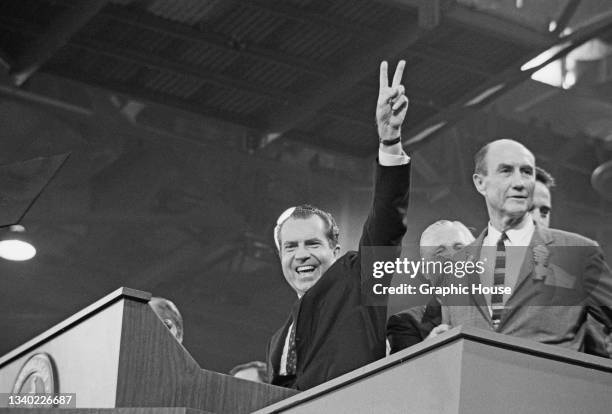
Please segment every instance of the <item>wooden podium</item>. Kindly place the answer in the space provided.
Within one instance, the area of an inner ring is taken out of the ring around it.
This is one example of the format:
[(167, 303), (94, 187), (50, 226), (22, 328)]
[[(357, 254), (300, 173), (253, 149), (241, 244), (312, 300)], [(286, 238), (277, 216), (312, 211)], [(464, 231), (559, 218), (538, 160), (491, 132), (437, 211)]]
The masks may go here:
[[(11, 393), (19, 373), (34, 355), (48, 355), (54, 366), (56, 392), (76, 394), (76, 409), (11, 409), (10, 413), (165, 414), (237, 413), (369, 413), (468, 413), (472, 414), (487, 413), (569, 413), (608, 414), (612, 412), (612, 361), (530, 341), (470, 328), (456, 328), (432, 340), (421, 343), (304, 392), (255, 383), (201, 369), (189, 354), (174, 338), (147, 304), (150, 294), (123, 287), (6, 355), (0, 359), (0, 395)], [(6, 401), (0, 400), (0, 407), (6, 407)]]
[[(230, 413), (248, 413), (292, 395), (297, 391), (248, 381), (201, 369), (192, 357), (172, 335), (147, 304), (152, 295), (148, 293), (122, 287), (6, 355), (0, 359), (0, 395), (13, 392), (14, 385), (26, 363), (34, 355), (42, 355), (52, 361), (55, 392), (75, 394), (76, 408), (155, 407), (189, 407), (191, 412)], [(6, 407), (8, 402), (5, 394), (4, 401), (0, 400), (0, 407)], [(156, 412), (179, 412), (174, 410)]]
[(432, 340), (421, 343), (316, 387), (260, 410), (255, 414), (288, 413), (332, 413), (336, 414), (379, 413), (491, 414), (549, 414), (612, 414), (612, 360), (605, 359), (535, 342), (473, 328), (457, 327)]

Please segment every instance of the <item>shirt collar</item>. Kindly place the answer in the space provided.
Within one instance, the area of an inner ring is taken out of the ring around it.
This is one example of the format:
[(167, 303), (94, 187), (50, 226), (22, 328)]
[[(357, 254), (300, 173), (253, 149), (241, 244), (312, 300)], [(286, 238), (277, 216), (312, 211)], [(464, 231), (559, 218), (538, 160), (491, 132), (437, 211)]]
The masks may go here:
[[(532, 220), (531, 221), (527, 215), (524, 220), (516, 227), (506, 230), (507, 239), (504, 244), (508, 246), (529, 246), (535, 229), (535, 226)], [(501, 236), (501, 232), (494, 228), (490, 222), (489, 222), (486, 236), (483, 244), (487, 246), (495, 246), (500, 238)]]

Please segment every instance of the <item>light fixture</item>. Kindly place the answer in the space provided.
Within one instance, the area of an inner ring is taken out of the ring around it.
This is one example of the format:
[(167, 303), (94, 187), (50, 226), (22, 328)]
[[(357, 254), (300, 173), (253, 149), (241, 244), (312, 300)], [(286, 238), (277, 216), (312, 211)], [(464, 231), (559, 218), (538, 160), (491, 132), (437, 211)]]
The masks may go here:
[(563, 50), (568, 47), (572, 45), (572, 42), (568, 41), (558, 44), (551, 47), (530, 60), (521, 66), (520, 70), (524, 72), (537, 68), (543, 65), (548, 62)]
[[(32, 259), (36, 254), (36, 249), (27, 236), (25, 227), (21, 224), (29, 211), (45, 189), (68, 159), (70, 152), (49, 157), (39, 157), (25, 161), (0, 167), (0, 188), (2, 188), (7, 177), (24, 175), (23, 182), (23, 187), (26, 191), (27, 196), (21, 195), (15, 199), (19, 202), (14, 205), (7, 203), (0, 203), (3, 208), (8, 204), (8, 208), (0, 210), (0, 226), (0, 259), (15, 261), (26, 261)], [(21, 199), (30, 200), (23, 209)], [(36, 174), (23, 174), (23, 171), (36, 171)], [(9, 180), (9, 184), (13, 182)]]
[(25, 234), (25, 228), (21, 225), (10, 225), (0, 239), (0, 258), (13, 261), (24, 261), (32, 259), (36, 254), (36, 249), (30, 242)]

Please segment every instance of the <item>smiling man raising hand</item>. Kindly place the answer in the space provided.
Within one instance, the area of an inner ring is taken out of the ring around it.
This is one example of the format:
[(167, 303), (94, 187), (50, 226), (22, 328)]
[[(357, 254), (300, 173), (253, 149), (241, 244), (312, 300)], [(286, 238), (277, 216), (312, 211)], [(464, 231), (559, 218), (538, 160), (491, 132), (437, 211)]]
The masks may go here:
[(376, 116), (379, 138), (379, 150), (373, 203), (364, 227), (358, 251), (351, 251), (339, 257), (339, 230), (332, 215), (313, 206), (305, 205), (290, 208), (279, 217), (274, 233), (284, 276), (298, 298), (284, 325), (271, 338), (268, 348), (268, 373), (272, 384), (304, 390), (315, 386), (385, 356), (385, 339), (386, 307), (366, 306), (362, 295), (367, 287), (362, 283), (371, 279), (371, 269), (361, 269), (361, 249), (366, 246), (395, 246), (399, 256), (400, 244), (406, 230), (401, 213), (407, 208), (410, 175), (409, 158), (403, 151), (401, 141), (401, 127), (409, 105), (401, 82), (405, 61), (400, 61), (389, 86), (387, 62), (380, 64), (380, 85)]

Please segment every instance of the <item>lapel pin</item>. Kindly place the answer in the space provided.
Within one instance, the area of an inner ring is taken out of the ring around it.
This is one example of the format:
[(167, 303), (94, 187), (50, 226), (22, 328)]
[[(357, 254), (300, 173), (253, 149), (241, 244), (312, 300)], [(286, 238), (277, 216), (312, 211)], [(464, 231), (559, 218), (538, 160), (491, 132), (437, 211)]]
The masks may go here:
[(533, 250), (534, 256), (535, 267), (535, 271), (534, 280), (544, 281), (548, 272), (548, 268), (550, 253), (548, 249), (543, 245), (536, 245)]

